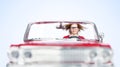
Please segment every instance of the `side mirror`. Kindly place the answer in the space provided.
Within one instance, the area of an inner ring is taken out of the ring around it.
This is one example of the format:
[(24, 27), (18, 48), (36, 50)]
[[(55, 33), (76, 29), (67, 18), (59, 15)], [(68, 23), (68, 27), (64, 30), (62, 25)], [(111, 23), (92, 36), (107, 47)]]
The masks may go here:
[(103, 42), (104, 34), (102, 31), (100, 34), (99, 32), (99, 36), (100, 42)]

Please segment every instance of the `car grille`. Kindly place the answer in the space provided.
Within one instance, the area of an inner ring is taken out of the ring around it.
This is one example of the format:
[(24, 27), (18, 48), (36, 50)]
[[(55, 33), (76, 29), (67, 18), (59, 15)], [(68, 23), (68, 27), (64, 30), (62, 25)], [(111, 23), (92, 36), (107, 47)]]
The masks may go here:
[(54, 46), (50, 47), (47, 47), (43, 46), (45, 47), (29, 48), (23, 50), (26, 51), (30, 51), (32, 55), (30, 58), (24, 57), (24, 61), (27, 62), (42, 62), (40, 63), (44, 62), (48, 63), (55, 62), (68, 63), (66, 62), (71, 63), (75, 63), (73, 62), (77, 63), (87, 61), (89, 61), (89, 49), (88, 48), (84, 48), (72, 47), (52, 47)]

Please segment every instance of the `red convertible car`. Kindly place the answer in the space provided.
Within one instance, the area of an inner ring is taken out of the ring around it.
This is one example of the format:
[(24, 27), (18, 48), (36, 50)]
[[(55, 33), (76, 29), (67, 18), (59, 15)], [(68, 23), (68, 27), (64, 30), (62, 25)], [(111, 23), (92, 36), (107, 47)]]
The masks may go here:
[[(28, 24), (26, 31), (24, 35), (24, 42), (19, 44), (11, 44), (9, 49), (8, 52), (9, 62), (7, 65), (7, 67), (114, 67), (113, 64), (112, 60), (113, 56), (113, 52), (111, 47), (109, 44), (105, 43), (103, 43), (103, 39), (102, 35), (99, 34), (96, 26), (93, 22), (69, 21), (42, 21), (40, 22), (36, 22)], [(77, 37), (69, 38), (64, 38), (64, 36), (69, 35), (69, 32), (71, 31), (66, 30), (66, 27), (64, 27), (68, 24), (79, 24), (84, 27), (84, 30), (80, 30), (79, 33), (79, 35), (84, 37), (84, 39), (78, 39)]]

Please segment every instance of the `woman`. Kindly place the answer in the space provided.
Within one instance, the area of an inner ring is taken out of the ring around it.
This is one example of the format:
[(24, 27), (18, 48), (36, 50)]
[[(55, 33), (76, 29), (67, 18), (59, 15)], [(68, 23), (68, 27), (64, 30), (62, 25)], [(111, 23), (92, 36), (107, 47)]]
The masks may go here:
[(65, 26), (66, 30), (69, 30), (69, 35), (62, 37), (65, 38), (73, 38), (86, 39), (84, 37), (79, 35), (78, 32), (81, 30), (83, 30), (83, 26), (79, 25), (81, 24), (75, 23), (73, 24), (68, 24)]

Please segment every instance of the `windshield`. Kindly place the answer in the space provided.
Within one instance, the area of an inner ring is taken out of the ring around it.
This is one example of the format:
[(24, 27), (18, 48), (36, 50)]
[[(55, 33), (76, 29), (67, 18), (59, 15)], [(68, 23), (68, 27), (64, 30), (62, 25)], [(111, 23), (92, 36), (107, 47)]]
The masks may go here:
[[(33, 24), (30, 26), (29, 35), (28, 33), (28, 38), (26, 39), (49, 39), (47, 40), (52, 39), (63, 39), (64, 36), (69, 35), (69, 31), (65, 29), (64, 28), (65, 25), (70, 23), (41, 23), (39, 24)], [(89, 24), (91, 23), (87, 24), (79, 24), (82, 25), (84, 28), (84, 30), (79, 31), (79, 35), (82, 36), (86, 39), (93, 39), (93, 40), (97, 39), (97, 36), (94, 28), (94, 24)], [(61, 26), (63, 27), (60, 27)]]

